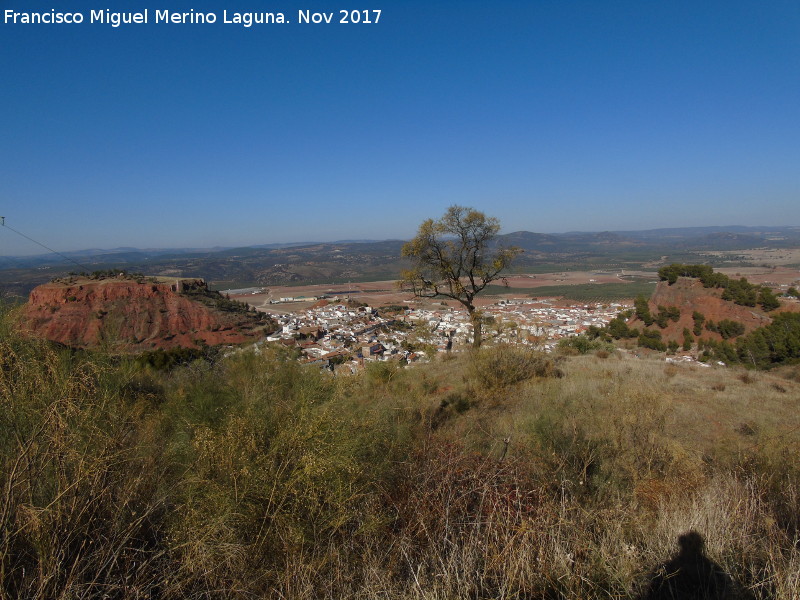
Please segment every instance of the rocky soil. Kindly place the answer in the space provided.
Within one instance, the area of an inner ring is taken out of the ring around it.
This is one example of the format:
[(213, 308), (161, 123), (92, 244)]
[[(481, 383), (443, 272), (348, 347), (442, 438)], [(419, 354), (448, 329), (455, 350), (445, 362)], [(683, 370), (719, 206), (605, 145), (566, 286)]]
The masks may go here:
[(84, 277), (72, 277), (36, 287), (31, 293), (24, 314), (25, 327), (36, 335), (75, 348), (86, 348), (107, 345), (117, 351), (136, 352), (158, 348), (197, 347), (202, 345), (239, 344), (260, 339), (270, 328), (271, 322), (265, 322), (265, 315), (248, 311), (246, 305), (228, 301), (216, 292), (209, 291), (203, 281), (198, 279), (112, 278), (95, 280)]
[[(701, 312), (707, 321), (717, 322), (727, 319), (743, 323), (746, 333), (772, 322), (770, 316), (758, 307), (746, 307), (721, 299), (723, 289), (705, 288), (698, 279), (681, 277), (671, 286), (667, 281), (660, 281), (649, 301), (649, 307), (652, 314), (656, 315), (659, 311), (658, 306), (679, 308), (682, 314), (677, 322), (669, 321), (667, 328), (660, 330), (665, 341), (674, 340), (682, 343), (684, 327), (693, 330), (694, 324), (692, 316), (694, 311)], [(721, 340), (721, 336), (703, 328), (702, 338)]]

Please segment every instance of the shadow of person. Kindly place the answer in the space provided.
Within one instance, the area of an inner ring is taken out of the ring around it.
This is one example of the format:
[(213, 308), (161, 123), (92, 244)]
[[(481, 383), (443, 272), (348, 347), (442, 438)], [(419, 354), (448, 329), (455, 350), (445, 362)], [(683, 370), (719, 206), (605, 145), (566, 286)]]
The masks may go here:
[(649, 582), (643, 594), (639, 596), (639, 600), (750, 600), (751, 596), (739, 585), (717, 564), (705, 556), (704, 550), (705, 542), (701, 534), (693, 530), (678, 536), (679, 552), (665, 564), (661, 565), (648, 576)]

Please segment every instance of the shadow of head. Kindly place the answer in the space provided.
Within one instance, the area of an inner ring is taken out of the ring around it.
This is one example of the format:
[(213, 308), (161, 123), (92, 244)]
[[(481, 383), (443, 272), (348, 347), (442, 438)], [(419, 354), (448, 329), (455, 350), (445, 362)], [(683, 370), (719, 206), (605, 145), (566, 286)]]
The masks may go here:
[(718, 565), (705, 555), (705, 541), (701, 534), (693, 530), (678, 536), (679, 551), (667, 562), (661, 565), (650, 574), (647, 587), (639, 599), (644, 600), (744, 600), (749, 598), (738, 584)]

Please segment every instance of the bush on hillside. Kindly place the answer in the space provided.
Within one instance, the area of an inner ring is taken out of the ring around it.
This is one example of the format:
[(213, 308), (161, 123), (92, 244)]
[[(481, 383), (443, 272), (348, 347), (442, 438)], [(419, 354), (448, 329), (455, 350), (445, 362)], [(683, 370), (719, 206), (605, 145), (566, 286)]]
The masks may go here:
[(614, 348), (613, 344), (605, 342), (598, 338), (590, 338), (585, 335), (580, 335), (576, 336), (572, 336), (560, 339), (558, 343), (558, 349), (560, 353), (570, 355), (587, 354), (590, 352), (600, 350), (608, 352), (613, 352)]
[(496, 390), (537, 377), (560, 377), (564, 375), (551, 358), (541, 352), (526, 347), (502, 344), (492, 347), (483, 349), (473, 354), (470, 363), (470, 373), (477, 382), (479, 387), (488, 390)]
[(635, 313), (636, 317), (640, 319), (646, 326), (650, 326), (654, 322), (654, 318), (650, 312), (647, 299), (643, 295), (639, 295), (634, 299)]
[(683, 328), (683, 340), (682, 349), (685, 351), (690, 351), (694, 342), (694, 338), (692, 334), (688, 328)]
[(702, 333), (702, 328), (705, 321), (705, 316), (698, 311), (694, 311), (692, 315), (693, 321), (694, 321), (693, 332), (694, 335), (699, 337)]
[(745, 335), (738, 336), (734, 345), (726, 340), (719, 342), (711, 340), (703, 340), (700, 345), (706, 355), (729, 364), (741, 364), (747, 367), (759, 369), (766, 369), (783, 364), (792, 364), (800, 362), (800, 313), (782, 313), (775, 316), (771, 324), (756, 329)]
[(745, 331), (745, 326), (740, 322), (728, 319), (724, 319), (716, 323), (712, 321), (707, 321), (704, 327), (708, 330), (719, 334), (725, 340), (742, 335)]
[(638, 346), (659, 351), (666, 351), (668, 346), (662, 341), (662, 337), (660, 332), (656, 330), (644, 330), (640, 332), (638, 339)]

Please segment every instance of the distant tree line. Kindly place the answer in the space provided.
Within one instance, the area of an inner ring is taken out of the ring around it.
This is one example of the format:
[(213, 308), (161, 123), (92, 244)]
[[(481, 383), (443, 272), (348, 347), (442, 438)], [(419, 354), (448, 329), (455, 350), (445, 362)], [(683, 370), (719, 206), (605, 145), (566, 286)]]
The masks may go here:
[(558, 343), (558, 347), (561, 352), (565, 354), (587, 354), (592, 351), (604, 351), (608, 353), (613, 351), (614, 347), (611, 343), (604, 341), (598, 336), (592, 337), (588, 335), (580, 335), (576, 336), (572, 336), (560, 339)]
[(668, 266), (661, 267), (658, 272), (659, 277), (662, 281), (666, 280), (670, 286), (675, 283), (679, 277), (687, 277), (699, 279), (703, 283), (704, 287), (724, 287), (724, 281), (729, 279), (726, 275), (714, 272), (712, 267), (707, 265), (673, 263)]
[(655, 330), (643, 329), (639, 334), (637, 343), (641, 347), (647, 348), (659, 351), (667, 351), (667, 346), (662, 339), (661, 331)]
[[(671, 347), (663, 341), (661, 333), (659, 330), (644, 329), (640, 331), (627, 325), (625, 316), (620, 314), (609, 322), (606, 327), (589, 326), (585, 334), (585, 338), (589, 340), (594, 340), (610, 342), (612, 340), (629, 339), (636, 338), (638, 346), (659, 351), (677, 350), (679, 345), (673, 342), (674, 347)], [(581, 342), (572, 342), (576, 347)]]
[(683, 328), (683, 338), (682, 349), (685, 351), (690, 351), (694, 343), (694, 337), (688, 328)]

